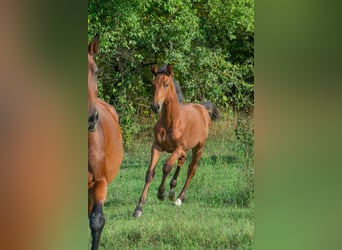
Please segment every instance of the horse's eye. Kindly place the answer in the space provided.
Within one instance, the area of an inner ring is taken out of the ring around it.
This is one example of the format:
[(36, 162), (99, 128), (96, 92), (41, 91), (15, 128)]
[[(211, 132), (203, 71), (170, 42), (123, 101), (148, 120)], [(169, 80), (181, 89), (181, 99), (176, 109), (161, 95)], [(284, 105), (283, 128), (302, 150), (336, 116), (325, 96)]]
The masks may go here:
[(168, 82), (167, 84), (166, 82), (164, 87), (167, 88), (169, 86)]

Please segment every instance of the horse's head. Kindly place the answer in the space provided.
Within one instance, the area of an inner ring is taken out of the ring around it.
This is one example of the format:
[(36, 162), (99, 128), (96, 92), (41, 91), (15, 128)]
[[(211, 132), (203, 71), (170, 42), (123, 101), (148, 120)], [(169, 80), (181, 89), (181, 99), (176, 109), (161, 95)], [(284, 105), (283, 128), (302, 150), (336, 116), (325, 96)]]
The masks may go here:
[(160, 71), (158, 71), (157, 67), (153, 65), (151, 68), (152, 72), (155, 76), (153, 83), (154, 94), (153, 99), (151, 106), (152, 110), (156, 113), (160, 112), (164, 103), (166, 99), (170, 94), (170, 91), (174, 90), (173, 81), (173, 72), (172, 65), (168, 64), (166, 68), (165, 68)]
[(97, 73), (98, 69), (96, 64), (94, 60), (94, 56), (96, 52), (97, 54), (99, 50), (99, 36), (97, 33), (95, 36), (88, 46), (88, 131), (90, 132), (94, 131), (97, 124), (99, 120), (99, 114), (96, 108), (96, 101), (98, 92), (97, 79)]

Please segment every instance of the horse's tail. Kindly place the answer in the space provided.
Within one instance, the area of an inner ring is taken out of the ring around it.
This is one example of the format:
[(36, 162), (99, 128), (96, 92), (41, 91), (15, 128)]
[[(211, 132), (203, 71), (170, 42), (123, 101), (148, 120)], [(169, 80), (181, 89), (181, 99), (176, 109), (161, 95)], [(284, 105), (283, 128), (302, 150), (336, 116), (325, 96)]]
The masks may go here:
[(211, 119), (212, 120), (214, 121), (219, 119), (219, 113), (217, 108), (213, 103), (209, 102), (203, 102), (199, 104), (203, 105), (208, 111), (209, 115)]

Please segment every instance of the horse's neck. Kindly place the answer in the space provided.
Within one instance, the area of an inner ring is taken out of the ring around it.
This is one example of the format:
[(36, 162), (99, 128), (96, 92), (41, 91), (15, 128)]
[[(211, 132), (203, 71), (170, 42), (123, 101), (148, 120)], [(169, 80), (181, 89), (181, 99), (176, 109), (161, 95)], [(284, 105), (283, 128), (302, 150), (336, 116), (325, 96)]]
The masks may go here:
[(179, 119), (180, 109), (180, 104), (179, 104), (175, 89), (174, 89), (169, 97), (165, 100), (163, 109), (162, 118), (165, 124), (166, 128), (171, 129), (175, 125), (174, 121), (178, 119)]

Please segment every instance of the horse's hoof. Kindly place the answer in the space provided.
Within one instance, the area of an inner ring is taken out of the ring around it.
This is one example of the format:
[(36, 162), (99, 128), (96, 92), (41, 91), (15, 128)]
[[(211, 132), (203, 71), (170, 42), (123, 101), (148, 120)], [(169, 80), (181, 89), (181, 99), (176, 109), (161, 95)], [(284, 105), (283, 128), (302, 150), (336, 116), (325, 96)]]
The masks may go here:
[(137, 208), (134, 212), (133, 217), (137, 217), (135, 218), (141, 217), (142, 213), (142, 210), (138, 209)]
[(158, 193), (157, 196), (159, 200), (164, 201), (165, 199), (165, 193), (160, 193), (162, 194)]
[(175, 202), (174, 204), (177, 206), (181, 206), (182, 202), (182, 201), (179, 197)]
[(173, 189), (171, 189), (169, 193), (169, 200), (171, 201), (175, 201), (175, 190)]

